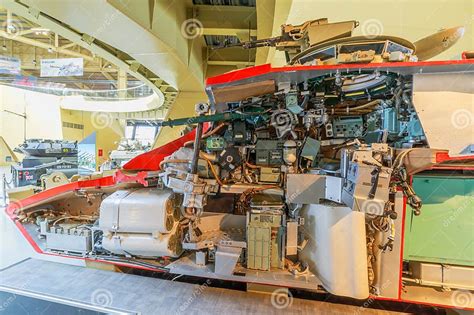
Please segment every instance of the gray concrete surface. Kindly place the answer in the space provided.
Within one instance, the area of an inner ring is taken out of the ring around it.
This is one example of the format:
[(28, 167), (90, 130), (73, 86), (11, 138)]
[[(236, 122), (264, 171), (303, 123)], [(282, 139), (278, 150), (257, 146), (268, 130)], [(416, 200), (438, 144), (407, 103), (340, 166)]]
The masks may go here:
[(278, 313), (293, 314), (401, 314), (387, 311), (370, 309), (354, 306), (336, 304), (268, 294), (249, 293), (242, 291), (232, 290), (212, 287), (206, 283), (202, 285), (191, 284), (134, 275), (113, 272), (29, 259), (6, 269), (0, 272), (0, 291), (10, 288), (15, 288), (47, 298), (60, 297), (66, 301), (99, 306), (128, 313), (153, 314), (274, 314)]
[[(0, 185), (0, 270), (12, 264), (24, 259), (33, 256), (34, 252), (28, 242), (24, 238), (10, 219), (6, 216), (3, 197), (3, 185)], [(3, 178), (3, 174), (7, 174), (7, 180), (10, 180), (11, 175), (9, 167), (0, 167), (0, 179)]]

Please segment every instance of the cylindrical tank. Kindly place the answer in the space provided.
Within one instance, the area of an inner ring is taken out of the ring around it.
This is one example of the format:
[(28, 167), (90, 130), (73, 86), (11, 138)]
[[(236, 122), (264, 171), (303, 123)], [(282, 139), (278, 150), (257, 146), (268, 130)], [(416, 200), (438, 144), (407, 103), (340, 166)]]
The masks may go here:
[(107, 231), (133, 233), (169, 233), (173, 227), (175, 221), (176, 203), (179, 202), (177, 196), (169, 190), (159, 190), (155, 188), (144, 188), (142, 189), (120, 190), (105, 198), (100, 207), (100, 214), (99, 225), (102, 230)]
[(174, 193), (170, 190), (161, 190), (154, 188), (140, 188), (142, 189), (119, 190), (104, 199), (100, 207), (99, 227), (104, 232), (102, 243), (103, 248), (117, 254), (129, 254), (146, 257), (179, 256), (182, 250), (178, 225), (182, 196)]
[(182, 254), (181, 234), (177, 225), (177, 223), (172, 233), (164, 234), (160, 234), (156, 237), (150, 234), (127, 233), (105, 234), (102, 239), (102, 247), (107, 250), (115, 254), (124, 255), (132, 255), (142, 257), (178, 257)]

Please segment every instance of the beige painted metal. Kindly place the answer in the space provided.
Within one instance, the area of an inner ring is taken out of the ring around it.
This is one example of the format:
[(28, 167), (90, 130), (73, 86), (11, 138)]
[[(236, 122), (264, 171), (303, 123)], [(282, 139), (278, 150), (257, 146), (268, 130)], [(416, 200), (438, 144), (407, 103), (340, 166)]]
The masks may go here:
[(454, 27), (449, 29), (440, 31), (436, 33), (423, 38), (413, 43), (415, 44), (416, 50), (416, 54), (419, 60), (426, 60), (431, 58), (443, 52), (451, 47), (459, 41), (463, 36), (465, 31), (465, 27)]
[[(129, 54), (172, 86), (180, 91), (195, 92), (202, 90), (206, 73), (215, 74), (245, 66), (254, 61), (253, 54), (239, 49), (237, 57), (225, 57), (228, 63), (207, 64), (207, 57), (203, 50), (205, 43), (202, 35), (211, 34), (234, 35), (239, 37), (256, 36), (256, 16), (254, 7), (193, 5), (188, 1), (154, 1), (138, 0), (132, 3), (116, 0), (108, 0), (99, 4), (91, 2), (84, 4), (88, 11), (103, 11), (102, 16), (112, 16), (111, 21), (107, 20), (107, 38), (99, 38)], [(87, 33), (93, 31), (93, 26), (100, 23), (93, 16), (91, 25), (83, 25), (79, 18), (65, 14), (66, 18), (60, 15), (67, 9), (67, 5), (62, 3), (54, 7), (41, 5), (47, 13), (59, 18), (78, 29)], [(186, 33), (186, 27), (193, 20), (203, 26), (196, 30), (197, 35)], [(124, 34), (133, 34), (129, 43), (124, 43), (120, 32)], [(214, 57), (228, 53), (209, 54)], [(50, 1), (35, 1), (42, 4)], [(221, 59), (211, 58), (210, 60), (222, 61)], [(135, 44), (131, 48), (130, 41)], [(244, 60), (248, 64), (241, 64)]]
[[(202, 32), (203, 35), (230, 35), (237, 36), (242, 41), (248, 41), (250, 36), (257, 36), (257, 30), (256, 11), (254, 7), (242, 6), (203, 5), (194, 5), (192, 9), (195, 17), (203, 25)], [(241, 51), (240, 55), (245, 55), (245, 52)]]
[[(258, 0), (256, 3), (257, 25), (257, 39), (262, 39), (272, 37), (272, 32), (274, 20), (275, 5), (276, 1), (274, 0)], [(261, 47), (257, 48), (255, 62), (257, 65), (267, 63), (267, 56), (269, 51), (269, 47)]]
[[(400, 273), (400, 258), (402, 254), (401, 248), (402, 242), (402, 216), (404, 204), (403, 192), (397, 192), (395, 196), (395, 210), (398, 216), (398, 219), (394, 220), (395, 228), (395, 239), (392, 250), (387, 250), (385, 253), (378, 249), (378, 255), (376, 263), (376, 276), (374, 285), (379, 292), (380, 296), (394, 299), (398, 298)], [(387, 240), (386, 235), (380, 244), (384, 244)]]
[(41, 176), (41, 185), (44, 190), (48, 189), (67, 184), (69, 181), (67, 177), (64, 173), (60, 172), (54, 172), (50, 174), (45, 174)]
[(325, 289), (334, 295), (349, 296), (359, 299), (366, 299), (369, 295), (365, 222), (365, 213), (354, 211), (347, 207), (332, 207), (319, 204), (313, 204), (308, 206), (304, 206), (300, 214), (305, 220), (304, 229), (305, 237), (309, 241), (300, 254), (300, 260), (307, 263), (310, 269), (322, 282)]
[[(388, 34), (407, 39), (411, 41), (415, 41), (444, 27), (451, 27), (455, 25), (465, 25), (465, 34), (457, 43), (455, 47), (451, 48), (436, 56), (437, 60), (459, 59), (462, 51), (472, 50), (472, 42), (474, 25), (472, 21), (472, 15), (473, 9), (472, 0), (455, 0), (451, 1), (433, 0), (428, 4), (423, 0), (415, 0), (406, 5), (401, 5), (396, 1), (365, 0), (363, 3), (359, 1), (335, 0), (330, 1), (286, 0), (275, 0), (277, 4), (274, 16), (274, 36), (279, 36), (279, 25), (287, 23), (295, 24), (321, 17), (326, 17), (331, 21), (339, 21), (357, 19), (361, 24), (354, 32), (354, 36), (363, 35), (372, 35)], [(269, 60), (274, 66), (286, 65), (286, 61), (282, 52), (276, 52), (273, 56), (270, 49)], [(424, 13), (420, 19), (420, 12)], [(288, 4), (286, 6), (279, 3)], [(285, 17), (279, 20), (281, 16)]]
[(119, 97), (122, 98), (126, 97), (127, 81), (127, 73), (125, 69), (121, 68), (120, 67), (118, 72), (117, 79), (117, 88), (122, 91), (119, 91)]
[[(300, 3), (305, 8), (302, 10), (309, 10), (305, 13), (311, 13), (312, 17), (308, 19), (300, 18), (294, 19), (294, 21), (290, 21), (290, 12), (293, 6), (294, 0), (275, 0), (273, 19), (272, 31), (272, 37), (281, 35), (281, 25), (289, 23), (297, 24), (306, 20), (314, 19), (314, 12), (318, 12), (318, 15), (321, 16), (319, 13), (319, 9), (314, 9), (310, 7), (314, 5), (312, 2)], [(285, 53), (281, 51), (276, 51), (275, 47), (270, 47), (268, 51), (267, 58), (265, 63), (270, 63), (273, 65), (286, 65)]]
[(13, 164), (18, 162), (18, 158), (5, 141), (3, 137), (1, 135), (0, 138), (0, 166), (5, 166)]
[(237, 36), (241, 33), (246, 33), (246, 34), (250, 33), (250, 36), (256, 36), (257, 34), (257, 30), (255, 29), (248, 29), (242, 28), (244, 29), (231, 28), (227, 28), (225, 27), (221, 28), (217, 27), (215, 28), (207, 27), (209, 28), (204, 27), (202, 31), (203, 36), (204, 35), (233, 35)]
[(471, 144), (474, 144), (474, 84), (474, 73), (465, 73), (423, 74), (414, 75), (413, 84), (413, 103), (419, 117), (430, 148), (449, 150), (450, 155), (458, 155)]
[[(186, 39), (181, 33), (181, 27), (189, 17), (186, 12), (187, 6), (185, 1), (156, 1), (152, 8), (142, 0), (133, 6), (131, 2), (109, 1), (88, 1), (80, 3), (83, 10), (77, 10), (76, 2), (64, 1), (60, 2), (43, 0), (33, 2), (37, 7), (44, 12), (68, 24), (72, 27), (92, 36), (126, 53), (139, 63), (147, 68), (176, 89), (180, 90), (197, 91), (203, 88), (202, 54), (201, 47), (193, 44), (203, 39), (199, 37)], [(152, 24), (150, 28), (150, 15), (153, 15)]]
[(7, 193), (9, 200), (20, 200), (24, 199), (33, 195), (38, 191), (38, 186), (28, 185), (26, 186), (18, 187), (7, 190)]

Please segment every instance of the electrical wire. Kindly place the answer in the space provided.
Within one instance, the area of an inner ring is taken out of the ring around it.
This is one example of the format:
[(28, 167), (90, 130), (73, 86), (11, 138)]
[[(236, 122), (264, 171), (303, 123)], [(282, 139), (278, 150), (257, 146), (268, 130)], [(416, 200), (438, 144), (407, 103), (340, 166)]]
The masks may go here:
[(159, 166), (162, 171), (163, 169), (163, 165), (167, 164), (176, 163), (186, 163), (188, 164), (192, 162), (190, 160), (182, 159), (167, 159), (169, 160), (164, 160), (160, 162)]
[(218, 125), (218, 126), (204, 134), (202, 137), (202, 139), (204, 139), (210, 136), (215, 134), (220, 131), (223, 127), (228, 125), (228, 123), (222, 123)]
[(220, 186), (223, 186), (224, 184), (219, 177), (216, 170), (215, 169), (213, 165), (209, 159), (205, 158), (203, 158), (207, 161), (208, 165), (209, 166), (214, 177)]

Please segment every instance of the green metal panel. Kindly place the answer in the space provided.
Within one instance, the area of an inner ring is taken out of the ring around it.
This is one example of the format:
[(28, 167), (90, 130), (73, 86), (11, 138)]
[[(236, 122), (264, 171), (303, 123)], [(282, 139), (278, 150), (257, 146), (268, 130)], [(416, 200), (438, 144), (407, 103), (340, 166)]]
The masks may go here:
[(248, 231), (247, 268), (251, 269), (266, 270), (270, 270), (271, 232), (271, 227), (259, 227), (249, 226)]
[(413, 186), (416, 192), (423, 201), (422, 213), (418, 216), (414, 216), (410, 208), (407, 208), (405, 228), (404, 260), (410, 260), (468, 266), (474, 266), (474, 178), (449, 175), (419, 175), (414, 177)]

